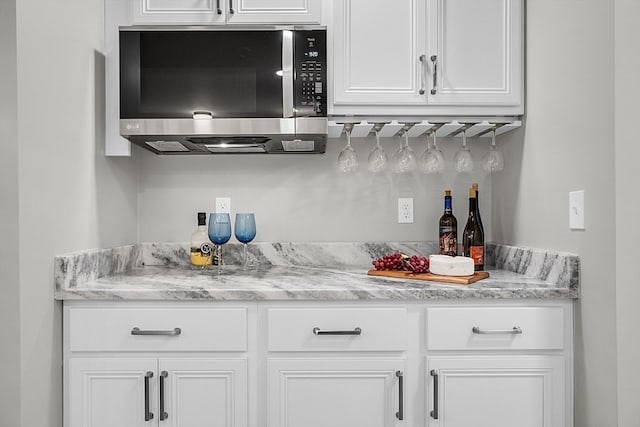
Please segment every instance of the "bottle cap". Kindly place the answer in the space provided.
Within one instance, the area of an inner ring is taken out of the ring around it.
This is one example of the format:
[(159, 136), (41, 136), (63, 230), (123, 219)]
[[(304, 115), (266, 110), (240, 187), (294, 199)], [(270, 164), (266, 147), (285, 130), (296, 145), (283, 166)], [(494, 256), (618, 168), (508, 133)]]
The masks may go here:
[(197, 216), (198, 220), (198, 226), (206, 225), (206, 213), (204, 212), (198, 212)]
[(476, 191), (473, 187), (469, 189), (469, 198), (476, 198)]
[(472, 186), (473, 189), (477, 191), (479, 187), (478, 188), (478, 183), (473, 183)]
[(450, 197), (451, 195), (451, 190), (445, 190), (445, 196), (446, 196)]

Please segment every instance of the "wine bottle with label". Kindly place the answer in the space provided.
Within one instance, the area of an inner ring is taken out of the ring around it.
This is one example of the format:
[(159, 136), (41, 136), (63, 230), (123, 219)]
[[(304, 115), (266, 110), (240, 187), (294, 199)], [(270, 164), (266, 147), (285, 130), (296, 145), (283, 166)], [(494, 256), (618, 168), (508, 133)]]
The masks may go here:
[(213, 244), (209, 241), (208, 232), (206, 225), (206, 213), (200, 211), (197, 216), (198, 222), (198, 227), (192, 234), (190, 244), (190, 254), (191, 264), (194, 266), (202, 266), (211, 265), (213, 262)]
[(476, 192), (472, 187), (469, 191), (469, 215), (463, 234), (463, 255), (472, 258), (474, 261), (474, 271), (482, 271), (484, 268), (484, 233), (478, 221), (477, 212), (477, 205)]
[(457, 220), (452, 211), (452, 201), (450, 189), (445, 191), (444, 208), (444, 212), (439, 221), (439, 254), (444, 255), (457, 256)]
[(484, 229), (482, 219), (480, 213), (480, 209), (479, 194), (478, 187), (479, 189), (478, 183), (473, 183), (472, 186), (476, 193), (476, 216), (480, 227), (484, 236)]

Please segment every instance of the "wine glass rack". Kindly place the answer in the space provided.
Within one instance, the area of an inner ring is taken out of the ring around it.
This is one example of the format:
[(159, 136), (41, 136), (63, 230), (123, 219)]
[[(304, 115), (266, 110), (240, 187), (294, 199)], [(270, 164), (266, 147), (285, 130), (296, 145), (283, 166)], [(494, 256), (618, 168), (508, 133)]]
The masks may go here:
[(496, 128), (496, 135), (500, 135), (518, 128), (522, 126), (522, 121), (515, 119), (465, 120), (410, 120), (394, 119), (384, 120), (380, 118), (364, 118), (360, 119), (347, 117), (341, 118), (336, 117), (329, 119), (328, 127), (328, 138), (340, 138), (344, 131), (344, 123), (353, 124), (350, 138), (366, 138), (371, 134), (376, 123), (385, 123), (379, 131), (379, 137), (387, 137), (402, 136), (406, 131), (409, 137), (418, 137), (435, 131), (438, 137), (462, 137), (462, 130), (466, 130), (466, 137), (491, 137), (491, 131)]

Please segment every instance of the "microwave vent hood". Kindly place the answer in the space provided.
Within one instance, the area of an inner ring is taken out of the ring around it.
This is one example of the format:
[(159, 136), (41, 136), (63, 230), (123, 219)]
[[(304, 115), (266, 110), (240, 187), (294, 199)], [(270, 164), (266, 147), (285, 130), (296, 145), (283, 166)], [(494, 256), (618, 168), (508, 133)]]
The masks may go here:
[(312, 154), (325, 152), (328, 128), (327, 117), (306, 117), (302, 118), (228, 119), (120, 119), (120, 134), (133, 143), (157, 154), (171, 155), (198, 154)]

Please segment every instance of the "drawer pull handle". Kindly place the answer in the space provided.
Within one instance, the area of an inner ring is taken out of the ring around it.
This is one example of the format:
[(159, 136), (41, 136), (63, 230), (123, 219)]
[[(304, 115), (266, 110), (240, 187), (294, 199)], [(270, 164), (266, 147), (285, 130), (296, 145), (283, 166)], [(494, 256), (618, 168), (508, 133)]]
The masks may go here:
[(436, 370), (432, 370), (431, 369), (430, 374), (434, 379), (433, 398), (433, 409), (434, 410), (430, 411), (430, 415), (434, 420), (438, 420), (438, 374)]
[(403, 419), (403, 406), (404, 408), (403, 399), (403, 372), (399, 370), (395, 372), (398, 379), (399, 395), (399, 409), (396, 413), (396, 415), (397, 419), (402, 421)]
[(177, 336), (181, 334), (181, 328), (175, 328), (172, 330), (141, 330), (137, 327), (134, 327), (131, 331), (131, 335), (140, 336), (138, 335), (143, 335), (166, 336)]
[(147, 371), (144, 377), (144, 418), (145, 422), (153, 419), (154, 415), (149, 409), (149, 379), (153, 377), (153, 371)]
[(318, 327), (314, 327), (313, 330), (314, 335), (361, 335), (362, 331), (361, 328), (357, 327), (355, 329), (351, 330), (322, 330)]
[(480, 329), (480, 327), (476, 326), (474, 326), (471, 331), (475, 334), (509, 334), (514, 335), (523, 333), (522, 329), (520, 327), (516, 326), (509, 330), (492, 330)]
[(165, 380), (168, 376), (168, 372), (166, 371), (162, 371), (160, 375), (160, 420), (163, 421), (168, 419), (168, 414), (165, 410)]

